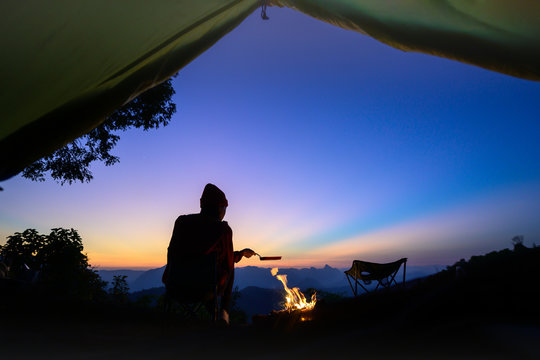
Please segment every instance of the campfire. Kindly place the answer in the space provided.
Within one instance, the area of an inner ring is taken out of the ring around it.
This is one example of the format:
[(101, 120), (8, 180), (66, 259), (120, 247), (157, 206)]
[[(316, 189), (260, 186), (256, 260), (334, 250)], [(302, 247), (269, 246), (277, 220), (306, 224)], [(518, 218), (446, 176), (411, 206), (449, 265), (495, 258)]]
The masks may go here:
[(307, 301), (303, 293), (297, 287), (289, 288), (287, 284), (287, 275), (283, 274), (278, 274), (278, 268), (271, 269), (271, 274), (281, 281), (286, 292), (284, 306), (283, 310), (289, 311), (308, 311), (313, 309), (316, 303), (316, 292), (311, 297), (311, 301)]
[(308, 301), (303, 293), (297, 287), (289, 288), (287, 284), (287, 275), (283, 274), (278, 274), (278, 268), (271, 269), (271, 274), (281, 281), (286, 292), (282, 309), (277, 311), (273, 310), (269, 315), (254, 315), (252, 319), (254, 324), (258, 326), (265, 327), (282, 328), (280, 329), (290, 330), (295, 327), (298, 322), (303, 322), (312, 320), (312, 310), (314, 309), (316, 302), (316, 293), (313, 294), (310, 301)]

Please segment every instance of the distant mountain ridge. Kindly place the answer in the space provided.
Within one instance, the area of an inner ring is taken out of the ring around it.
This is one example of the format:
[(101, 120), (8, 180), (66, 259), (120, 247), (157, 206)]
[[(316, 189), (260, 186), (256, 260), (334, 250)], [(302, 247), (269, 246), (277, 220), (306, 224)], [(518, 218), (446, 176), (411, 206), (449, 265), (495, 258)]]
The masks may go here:
[[(309, 267), (311, 268), (279, 268), (279, 274), (286, 274), (289, 287), (298, 287), (302, 289), (312, 288), (324, 290), (329, 290), (337, 293), (349, 291), (349, 285), (344, 274), (343, 269), (334, 268), (328, 265), (321, 268)], [(97, 270), (102, 279), (110, 283), (115, 275), (127, 275), (126, 280), (131, 292), (163, 286), (161, 279), (165, 266), (158, 268), (145, 271), (133, 270)], [(253, 266), (235, 268), (235, 282), (234, 286), (241, 290), (250, 287), (256, 287), (270, 289), (282, 289), (281, 282), (271, 275), (270, 268), (265, 268)], [(409, 280), (433, 274), (440, 270), (443, 267), (427, 266), (408, 266), (406, 279)], [(401, 270), (396, 279), (401, 279), (402, 275)]]
[(108, 286), (111, 286), (114, 276), (127, 276), (126, 280), (131, 290), (131, 285), (133, 281), (142, 275), (146, 270), (139, 270), (121, 269), (118, 270), (99, 270), (97, 271), (100, 276), (104, 281), (108, 282)]
[(165, 270), (165, 266), (162, 267), (148, 270), (143, 273), (137, 278), (133, 282), (130, 286), (130, 290), (134, 291), (146, 289), (163, 286), (161, 279), (164, 271)]
[[(287, 280), (289, 287), (298, 287), (302, 289), (309, 288), (326, 288), (343, 286), (347, 284), (343, 271), (333, 268), (326, 264), (323, 268), (280, 268), (278, 274), (287, 274)], [(283, 287), (280, 281), (270, 273), (270, 269), (250, 266), (235, 269), (235, 285), (241, 290), (249, 286), (272, 289), (282, 289)]]

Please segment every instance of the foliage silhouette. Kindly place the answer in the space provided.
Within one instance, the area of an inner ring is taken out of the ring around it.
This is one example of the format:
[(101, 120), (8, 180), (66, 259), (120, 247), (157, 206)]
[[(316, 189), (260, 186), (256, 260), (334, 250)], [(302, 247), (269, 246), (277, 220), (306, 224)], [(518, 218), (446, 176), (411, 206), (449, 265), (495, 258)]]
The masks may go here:
[(114, 300), (119, 303), (127, 303), (129, 294), (129, 287), (126, 280), (128, 276), (124, 275), (117, 275), (113, 277), (112, 287), (109, 291)]
[(90, 300), (105, 296), (105, 284), (96, 271), (92, 270), (88, 262), (87, 254), (82, 253), (84, 249), (81, 238), (75, 229), (54, 228), (48, 235), (39, 234), (35, 229), (28, 229), (21, 233), (18, 232), (8, 238), (6, 243), (0, 250), (0, 255), (4, 258), (9, 260), (11, 264), (9, 277), (26, 282), (34, 282), (41, 290), (54, 295), (71, 297), (83, 300)]
[(109, 166), (119, 162), (119, 158), (110, 153), (120, 138), (117, 132), (126, 130), (132, 127), (147, 130), (168, 124), (172, 116), (176, 111), (176, 106), (171, 100), (175, 92), (172, 86), (172, 78), (145, 92), (115, 112), (99, 126), (95, 128), (85, 135), (73, 141), (62, 148), (30, 165), (23, 170), (22, 176), (33, 181), (45, 181), (45, 173), (50, 172), (51, 177), (61, 184), (67, 183), (71, 184), (75, 181), (88, 182), (93, 178), (90, 168), (90, 164), (96, 161), (100, 161)]
[(230, 320), (231, 324), (245, 324), (248, 320), (246, 312), (239, 308), (238, 301), (241, 296), (238, 286), (236, 286), (233, 290), (231, 298), (230, 313)]
[(512, 243), (514, 247), (514, 250), (517, 250), (525, 248), (524, 244), (524, 236), (522, 235), (517, 235), (512, 238)]
[(15, 278), (22, 278), (27, 274), (27, 270), (31, 269), (35, 271), (39, 270), (40, 267), (39, 262), (40, 251), (45, 245), (45, 236), (40, 234), (35, 229), (28, 229), (21, 233), (16, 233), (13, 235), (8, 237), (6, 244), (0, 247), (0, 253), (10, 264), (9, 276)]

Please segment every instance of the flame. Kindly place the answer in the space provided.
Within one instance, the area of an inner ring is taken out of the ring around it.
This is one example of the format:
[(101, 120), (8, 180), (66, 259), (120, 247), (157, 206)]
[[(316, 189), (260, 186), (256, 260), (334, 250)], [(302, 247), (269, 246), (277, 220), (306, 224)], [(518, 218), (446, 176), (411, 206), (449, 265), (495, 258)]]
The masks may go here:
[(287, 294), (285, 297), (284, 310), (290, 311), (295, 310), (309, 310), (313, 309), (316, 303), (316, 293), (312, 294), (311, 301), (308, 302), (305, 297), (303, 293), (296, 287), (290, 289), (287, 285), (287, 275), (283, 274), (277, 275), (278, 271), (278, 268), (271, 269), (271, 274), (281, 281)]

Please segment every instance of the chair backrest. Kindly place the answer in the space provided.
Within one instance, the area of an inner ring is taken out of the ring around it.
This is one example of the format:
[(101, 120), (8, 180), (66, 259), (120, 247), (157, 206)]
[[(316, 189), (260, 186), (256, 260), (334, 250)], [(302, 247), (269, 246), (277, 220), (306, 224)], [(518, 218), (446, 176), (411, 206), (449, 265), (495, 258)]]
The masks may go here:
[(398, 271), (401, 265), (407, 261), (407, 258), (403, 258), (394, 262), (381, 264), (382, 263), (375, 263), (357, 260), (354, 260), (351, 269), (345, 271), (345, 273), (357, 279), (362, 280), (368, 281), (375, 280), (380, 280), (388, 277), (392, 275)]
[(169, 263), (169, 274), (166, 286), (167, 291), (177, 302), (191, 302), (206, 301), (216, 296), (216, 292), (218, 276), (217, 271), (217, 254), (214, 252), (205, 255), (188, 259), (178, 263)]

